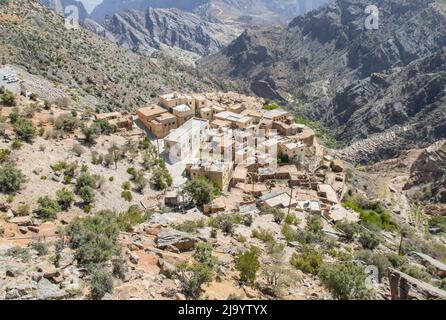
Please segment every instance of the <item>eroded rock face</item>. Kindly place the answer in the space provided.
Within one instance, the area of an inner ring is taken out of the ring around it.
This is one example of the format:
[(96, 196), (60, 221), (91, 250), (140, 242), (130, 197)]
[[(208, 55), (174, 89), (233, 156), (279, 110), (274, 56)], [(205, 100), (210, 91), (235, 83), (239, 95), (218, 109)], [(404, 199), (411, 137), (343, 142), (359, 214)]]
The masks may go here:
[(401, 272), (394, 269), (389, 269), (389, 280), (392, 300), (423, 300), (427, 299), (436, 300), (446, 300), (446, 292), (429, 284), (416, 279), (406, 274)]
[(199, 240), (199, 239), (195, 237), (190, 234), (172, 229), (166, 229), (159, 233), (156, 239), (157, 247), (161, 249), (165, 249), (171, 246), (177, 248), (180, 252), (193, 250), (195, 245)]

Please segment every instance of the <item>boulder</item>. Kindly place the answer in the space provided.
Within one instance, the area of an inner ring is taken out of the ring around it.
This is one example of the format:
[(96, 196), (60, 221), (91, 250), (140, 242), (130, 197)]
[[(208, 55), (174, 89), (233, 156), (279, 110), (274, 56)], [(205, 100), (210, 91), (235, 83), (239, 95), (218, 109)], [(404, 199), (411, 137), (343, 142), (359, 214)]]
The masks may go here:
[(49, 279), (44, 278), (39, 281), (39, 282), (37, 286), (37, 299), (40, 300), (58, 300), (63, 299), (68, 296), (67, 292), (66, 291), (61, 289), (56, 285), (52, 283), (48, 280)]
[(140, 258), (138, 254), (134, 253), (131, 253), (129, 258), (130, 262), (134, 264), (138, 264)]
[(186, 251), (190, 251), (194, 249), (195, 245), (199, 240), (199, 239), (188, 233), (187, 233), (172, 229), (166, 229), (159, 233), (156, 239), (157, 247), (161, 249), (164, 249), (172, 246), (176, 248), (181, 252)]
[(331, 162), (331, 168), (333, 172), (343, 172), (344, 170), (344, 165), (342, 161), (338, 159), (336, 159)]
[(13, 224), (17, 224), (19, 226), (32, 226), (32, 218), (29, 216), (25, 216), (21, 217), (15, 217), (9, 220), (9, 222)]
[(160, 273), (168, 278), (171, 278), (174, 274), (176, 269), (174, 265), (160, 258), (161, 259), (158, 259), (157, 265), (160, 269)]
[(146, 226), (144, 229), (145, 233), (149, 235), (157, 236), (164, 228), (162, 225), (158, 224), (154, 225)]
[(31, 297), (33, 291), (37, 289), (37, 288), (34, 282), (28, 282), (30, 283), (18, 284), (14, 284), (6, 288), (5, 300), (6, 299), (10, 300), (13, 299), (18, 299), (26, 297)]

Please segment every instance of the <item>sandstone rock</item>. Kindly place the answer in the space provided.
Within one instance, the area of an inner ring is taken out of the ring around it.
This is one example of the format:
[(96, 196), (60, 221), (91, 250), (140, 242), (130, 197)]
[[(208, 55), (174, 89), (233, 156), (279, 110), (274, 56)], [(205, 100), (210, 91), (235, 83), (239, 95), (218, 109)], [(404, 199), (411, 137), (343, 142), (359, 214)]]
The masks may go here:
[(166, 229), (159, 233), (156, 239), (156, 241), (158, 248), (163, 249), (168, 248), (166, 247), (172, 246), (176, 247), (180, 252), (193, 250), (195, 245), (199, 240), (195, 237), (188, 233), (183, 232), (172, 229)]
[(148, 226), (144, 228), (145, 233), (149, 235), (157, 236), (164, 228), (162, 225), (158, 224), (154, 225)]
[(57, 264), (57, 267), (63, 269), (64, 269), (69, 266), (72, 265), (75, 259), (73, 250), (69, 248), (65, 248), (60, 252), (59, 257)]
[(19, 226), (31, 226), (32, 224), (32, 218), (29, 216), (25, 216), (21, 217), (15, 217), (9, 220), (10, 223), (16, 224)]
[(249, 298), (254, 299), (258, 298), (258, 293), (254, 289), (244, 286), (243, 289), (245, 293), (245, 295)]

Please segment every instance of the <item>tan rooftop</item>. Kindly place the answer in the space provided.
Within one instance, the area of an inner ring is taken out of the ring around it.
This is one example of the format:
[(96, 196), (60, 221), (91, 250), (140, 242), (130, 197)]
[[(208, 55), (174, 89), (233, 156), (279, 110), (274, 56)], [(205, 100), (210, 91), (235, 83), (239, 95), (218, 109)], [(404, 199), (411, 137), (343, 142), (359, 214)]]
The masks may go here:
[(138, 110), (139, 113), (146, 117), (151, 117), (162, 114), (168, 112), (165, 109), (157, 105), (150, 105), (152, 106), (145, 107)]

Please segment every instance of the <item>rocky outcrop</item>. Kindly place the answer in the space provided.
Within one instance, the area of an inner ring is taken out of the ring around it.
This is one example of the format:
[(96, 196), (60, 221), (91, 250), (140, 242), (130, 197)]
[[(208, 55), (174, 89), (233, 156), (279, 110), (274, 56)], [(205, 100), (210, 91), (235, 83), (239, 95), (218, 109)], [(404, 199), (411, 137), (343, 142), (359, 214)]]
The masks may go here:
[(427, 283), (423, 282), (397, 270), (390, 268), (389, 271), (389, 280), (392, 300), (423, 300), (427, 299), (436, 300), (446, 300), (446, 292)]
[(193, 250), (195, 245), (199, 240), (199, 239), (195, 237), (188, 233), (183, 232), (172, 229), (167, 229), (159, 233), (156, 239), (157, 247), (161, 249), (166, 249), (173, 246), (173, 247), (177, 248), (180, 252)]

